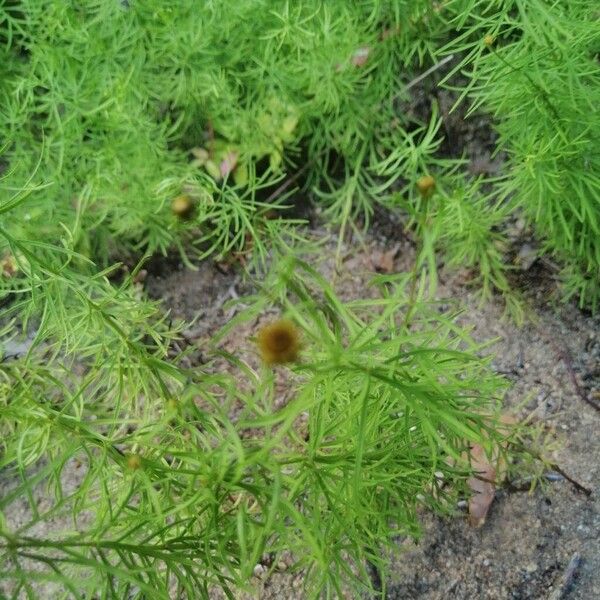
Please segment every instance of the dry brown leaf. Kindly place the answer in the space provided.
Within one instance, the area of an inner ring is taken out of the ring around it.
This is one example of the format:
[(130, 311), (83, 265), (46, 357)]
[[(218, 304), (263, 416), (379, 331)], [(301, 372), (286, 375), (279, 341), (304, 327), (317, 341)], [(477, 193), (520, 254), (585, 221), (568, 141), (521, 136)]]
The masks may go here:
[(13, 277), (19, 272), (19, 267), (17, 262), (13, 255), (7, 255), (0, 259), (0, 275), (9, 278)]
[(219, 165), (219, 169), (220, 173), (223, 178), (229, 175), (237, 166), (238, 156), (237, 152), (233, 151), (230, 151), (225, 154)]
[(377, 250), (373, 251), (370, 257), (370, 262), (374, 270), (380, 273), (384, 273), (389, 274), (394, 272), (395, 268), (395, 258), (400, 247), (397, 245), (385, 252)]
[(467, 483), (473, 494), (469, 500), (468, 508), (469, 512), (469, 523), (474, 527), (481, 527), (485, 522), (487, 514), (495, 496), (495, 487), (494, 483), (496, 476), (496, 470), (488, 461), (485, 451), (482, 446), (475, 444), (471, 447), (471, 464), (473, 469), (477, 476), (473, 476), (468, 479)]
[[(466, 481), (473, 494), (469, 500), (469, 523), (475, 527), (481, 527), (485, 522), (490, 507), (494, 499), (496, 487), (494, 482), (503, 481), (506, 476), (507, 466), (501, 451), (502, 447), (495, 447), (490, 458), (486, 453), (483, 447), (478, 444), (472, 444), (469, 457), (470, 463), (475, 474)], [(504, 414), (500, 416), (498, 430), (499, 432), (508, 434), (509, 430), (517, 421), (514, 417)]]

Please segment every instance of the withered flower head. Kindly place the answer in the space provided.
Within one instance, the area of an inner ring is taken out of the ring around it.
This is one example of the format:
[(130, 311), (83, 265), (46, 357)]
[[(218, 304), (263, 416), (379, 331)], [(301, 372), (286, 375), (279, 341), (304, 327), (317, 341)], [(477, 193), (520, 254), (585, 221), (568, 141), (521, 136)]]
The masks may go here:
[(182, 219), (186, 219), (192, 216), (194, 208), (194, 204), (192, 200), (189, 195), (184, 194), (176, 197), (172, 200), (171, 205), (171, 209), (173, 213), (177, 216)]
[(429, 175), (425, 175), (418, 179), (417, 184), (417, 188), (420, 194), (424, 198), (429, 197), (435, 191), (436, 183), (434, 177)]
[(300, 334), (298, 328), (289, 320), (285, 319), (281, 319), (263, 327), (258, 333), (257, 342), (261, 357), (264, 362), (269, 365), (293, 362), (297, 359), (300, 348)]
[(140, 456), (136, 454), (129, 454), (126, 459), (126, 463), (128, 468), (132, 470), (139, 470), (142, 466), (142, 461)]

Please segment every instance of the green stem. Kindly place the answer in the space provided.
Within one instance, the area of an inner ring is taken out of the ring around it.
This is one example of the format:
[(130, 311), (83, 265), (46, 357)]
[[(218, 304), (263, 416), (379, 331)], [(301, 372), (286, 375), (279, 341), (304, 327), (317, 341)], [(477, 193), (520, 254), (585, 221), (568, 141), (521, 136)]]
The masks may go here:
[(423, 198), (423, 212), (419, 219), (417, 226), (417, 230), (420, 234), (417, 239), (415, 258), (411, 274), (411, 283), (409, 293), (408, 307), (403, 324), (403, 328), (408, 330), (415, 310), (416, 302), (417, 283), (422, 271), (422, 257), (425, 247), (424, 237), (427, 224), (429, 208), (429, 203), (427, 198)]

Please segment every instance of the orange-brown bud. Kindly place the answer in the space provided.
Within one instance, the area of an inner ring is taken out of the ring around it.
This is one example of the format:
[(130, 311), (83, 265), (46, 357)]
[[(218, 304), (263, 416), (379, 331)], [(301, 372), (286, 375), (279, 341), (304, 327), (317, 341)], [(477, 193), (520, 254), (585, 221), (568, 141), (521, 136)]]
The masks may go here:
[(171, 209), (173, 213), (177, 216), (182, 219), (187, 219), (192, 215), (194, 208), (194, 204), (190, 196), (184, 194), (176, 197), (172, 200), (171, 205)]
[(126, 461), (127, 467), (132, 470), (138, 470), (142, 468), (142, 460), (140, 456), (136, 454), (131, 454), (127, 456)]
[(281, 319), (262, 328), (259, 332), (257, 338), (257, 342), (261, 357), (265, 363), (269, 365), (293, 362), (297, 360), (300, 347), (300, 336), (299, 331), (295, 325), (290, 321), (285, 319)]
[(420, 195), (424, 198), (431, 196), (435, 190), (436, 186), (436, 182), (433, 176), (427, 175), (419, 178), (416, 185)]

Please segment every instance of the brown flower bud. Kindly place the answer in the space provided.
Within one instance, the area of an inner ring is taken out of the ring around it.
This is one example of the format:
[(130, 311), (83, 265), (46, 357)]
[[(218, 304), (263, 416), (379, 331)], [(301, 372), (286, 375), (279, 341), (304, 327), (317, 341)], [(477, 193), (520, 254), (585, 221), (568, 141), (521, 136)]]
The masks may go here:
[(293, 362), (297, 359), (300, 348), (300, 335), (296, 326), (290, 320), (282, 319), (265, 326), (258, 333), (257, 340), (258, 346), (262, 360), (269, 365)]
[(429, 175), (419, 178), (416, 185), (421, 197), (426, 198), (432, 195), (436, 187), (436, 183), (434, 177)]
[(184, 194), (176, 197), (172, 200), (171, 205), (171, 209), (173, 213), (177, 216), (182, 219), (186, 219), (192, 216), (194, 208), (194, 204), (192, 200), (188, 195)]
[(136, 454), (131, 454), (127, 456), (126, 461), (127, 467), (132, 470), (138, 470), (142, 468), (142, 460), (140, 456)]

